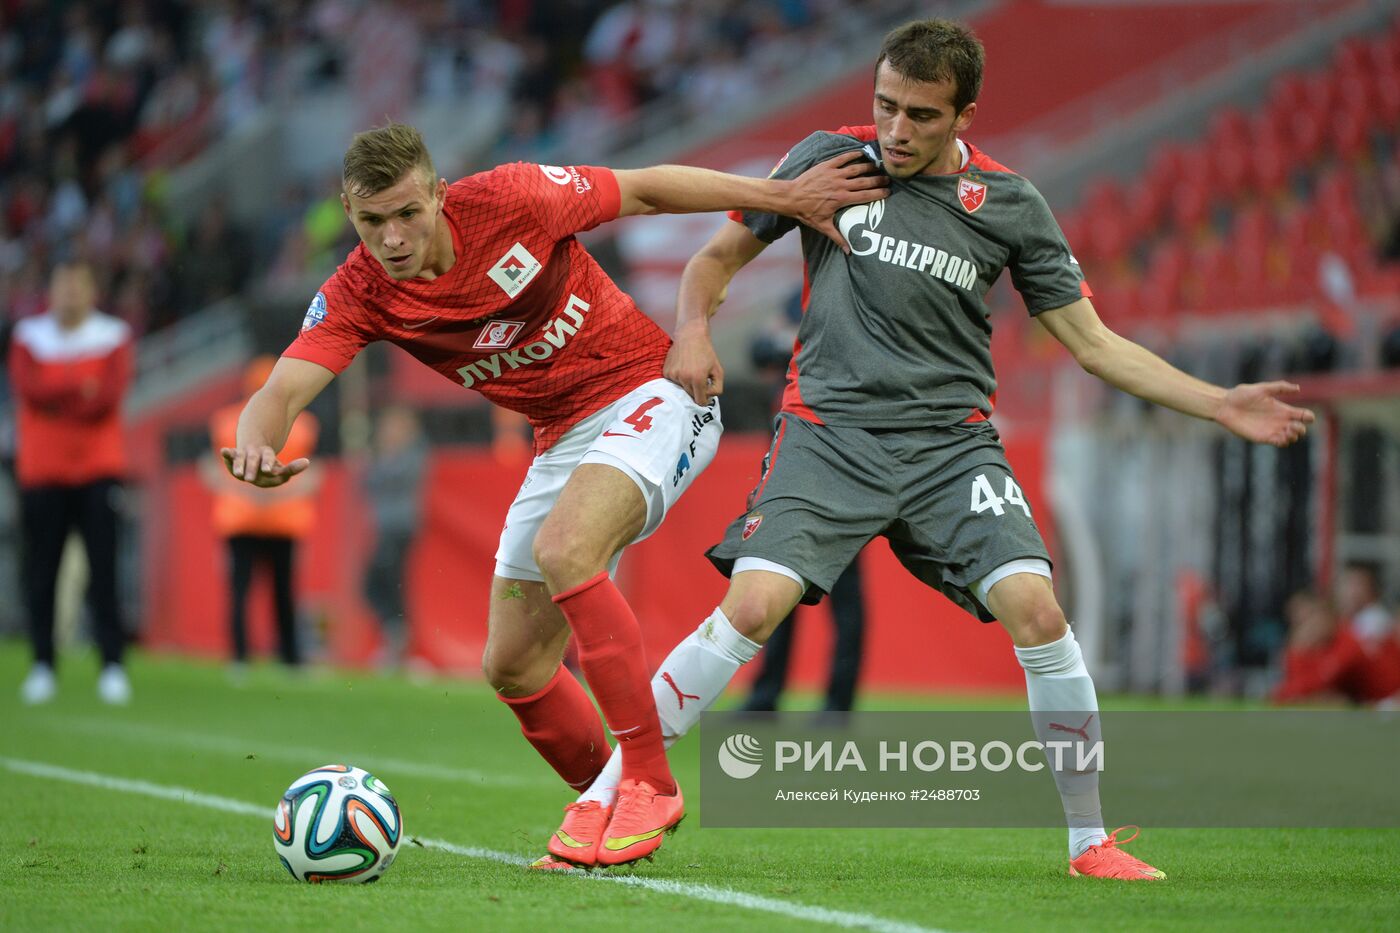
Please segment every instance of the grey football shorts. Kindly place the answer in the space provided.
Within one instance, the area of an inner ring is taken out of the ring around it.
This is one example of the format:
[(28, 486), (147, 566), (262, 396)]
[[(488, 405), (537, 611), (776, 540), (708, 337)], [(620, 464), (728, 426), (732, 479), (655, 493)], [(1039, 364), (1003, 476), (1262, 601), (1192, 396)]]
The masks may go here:
[(972, 584), (1007, 562), (1030, 557), (1050, 561), (1027, 499), (1014, 478), (995, 428), (987, 422), (914, 430), (867, 429), (814, 424), (785, 413), (779, 415), (759, 483), (750, 494), (746, 511), (727, 528), (723, 540), (706, 553), (713, 564), (728, 577), (738, 557), (762, 558), (795, 570), (811, 583), (802, 601), (816, 604), (863, 547), (876, 536), (885, 536), (898, 559), (913, 575), (983, 621), (995, 619), (972, 593)]

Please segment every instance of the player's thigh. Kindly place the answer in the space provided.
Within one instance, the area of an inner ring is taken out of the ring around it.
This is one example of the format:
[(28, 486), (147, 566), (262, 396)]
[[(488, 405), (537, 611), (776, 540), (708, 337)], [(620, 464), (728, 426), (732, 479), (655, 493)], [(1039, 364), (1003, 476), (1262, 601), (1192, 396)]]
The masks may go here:
[(721, 542), (707, 552), (709, 559), (727, 576), (755, 561), (768, 562), (798, 574), (808, 585), (802, 602), (816, 603), (833, 585), (862, 547), (895, 517), (898, 505), (888, 483), (889, 465), (867, 431), (812, 424), (788, 415), (781, 415), (757, 485), (749, 495), (746, 510), (727, 529)]
[(581, 463), (573, 472), (537, 533), (534, 550), (535, 560), (550, 581), (572, 564), (595, 572), (642, 532), (647, 516), (646, 500), (633, 479), (619, 468), (599, 463)]
[[(612, 405), (609, 410), (610, 422), (600, 431), (580, 460), (582, 465), (610, 466), (633, 482), (646, 511), (640, 527), (624, 544), (643, 539), (653, 533), (673, 506), (714, 459), (723, 429), (718, 397), (706, 405), (697, 405), (685, 390), (668, 380), (657, 379), (647, 382)], [(636, 517), (629, 513), (626, 517), (629, 523)]]
[[(507, 516), (496, 558), (496, 574), (515, 579), (544, 581), (535, 555), (538, 541), (560, 562), (587, 551), (589, 564), (605, 563), (610, 572), (616, 569), (622, 547), (651, 533), (692, 480), (712, 461), (722, 428), (717, 405), (697, 407), (680, 387), (659, 378), (642, 386), (571, 428), (552, 448), (535, 458)], [(550, 538), (537, 541), (548, 521)], [(566, 487), (570, 493), (560, 509)]]
[(488, 615), (488, 639), (483, 658), (483, 671), (496, 690), (510, 696), (526, 696), (541, 689), (553, 675), (562, 659), (569, 635), (568, 625), (542, 582), (493, 576)]
[(1032, 506), (1013, 474), (994, 430), (987, 426), (958, 426), (901, 438), (898, 443), (918, 447), (901, 458), (908, 464), (897, 481), (901, 491), (900, 519), (887, 532), (893, 552), (913, 575), (940, 591), (965, 610), (986, 622), (995, 618), (977, 584), (998, 568), (1019, 560), (1042, 561), (1048, 569), (1049, 557), (1034, 520)]

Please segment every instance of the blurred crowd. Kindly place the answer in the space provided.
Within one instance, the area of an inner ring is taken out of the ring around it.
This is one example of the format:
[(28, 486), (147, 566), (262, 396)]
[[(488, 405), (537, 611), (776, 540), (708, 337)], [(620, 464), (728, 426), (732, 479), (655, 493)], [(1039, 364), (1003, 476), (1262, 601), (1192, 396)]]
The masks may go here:
[[(466, 107), (481, 93), (506, 97), (511, 117), (489, 161), (537, 156), (549, 148), (597, 155), (617, 141), (642, 109), (656, 104), (685, 119), (728, 108), (766, 80), (810, 58), (899, 4), (824, 0), (628, 0), (386, 1), (378, 0), (73, 0), (0, 0), (0, 305), (9, 324), (43, 308), (46, 269), (57, 259), (79, 257), (93, 262), (106, 308), (141, 334), (250, 286), (266, 273), (288, 279), (330, 261), (344, 231), (333, 192), (308, 192), (308, 180), (290, 180), (283, 216), (253, 232), (240, 230), (217, 199), (183, 225), (165, 208), (163, 189), (168, 173), (275, 104), (327, 86), (349, 90), (367, 125), (417, 103), (459, 101)], [(298, 227), (293, 252), (282, 250), (288, 227)]]

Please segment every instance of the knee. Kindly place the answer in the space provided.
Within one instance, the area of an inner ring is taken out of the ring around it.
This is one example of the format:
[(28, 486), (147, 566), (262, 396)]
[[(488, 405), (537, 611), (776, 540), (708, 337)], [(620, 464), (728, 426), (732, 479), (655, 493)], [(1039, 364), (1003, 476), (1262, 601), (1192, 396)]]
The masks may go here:
[(495, 691), (505, 697), (516, 698), (528, 696), (541, 690), (553, 676), (558, 667), (558, 662), (551, 663), (543, 656), (512, 654), (499, 650), (488, 644), (482, 659), (482, 673)]
[(1054, 599), (1037, 601), (1020, 612), (1013, 618), (1003, 620), (1012, 637), (1014, 644), (1018, 647), (1033, 647), (1048, 644), (1061, 639), (1068, 630), (1066, 618), (1062, 610)]
[(766, 643), (776, 629), (792, 610), (794, 601), (784, 596), (762, 589), (750, 589), (725, 601), (722, 608), (731, 625), (740, 635), (760, 645)]
[(536, 536), (533, 546), (533, 555), (536, 563), (552, 591), (558, 593), (585, 582), (606, 569), (607, 560), (596, 553), (596, 548), (592, 546), (579, 535), (552, 523), (547, 523)]

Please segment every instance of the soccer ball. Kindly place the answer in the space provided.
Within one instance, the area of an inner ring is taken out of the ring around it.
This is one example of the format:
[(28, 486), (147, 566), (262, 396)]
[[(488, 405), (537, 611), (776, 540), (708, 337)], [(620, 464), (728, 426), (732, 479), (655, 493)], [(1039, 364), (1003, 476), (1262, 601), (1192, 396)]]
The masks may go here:
[(402, 835), (401, 811), (387, 787), (377, 778), (360, 768), (336, 764), (313, 769), (295, 780), (278, 803), (274, 818), (274, 845), (280, 860), (295, 879), (312, 883), (327, 881), (376, 882), (393, 863)]

